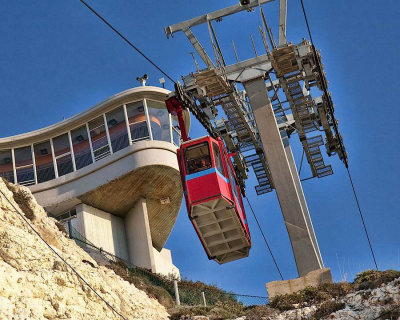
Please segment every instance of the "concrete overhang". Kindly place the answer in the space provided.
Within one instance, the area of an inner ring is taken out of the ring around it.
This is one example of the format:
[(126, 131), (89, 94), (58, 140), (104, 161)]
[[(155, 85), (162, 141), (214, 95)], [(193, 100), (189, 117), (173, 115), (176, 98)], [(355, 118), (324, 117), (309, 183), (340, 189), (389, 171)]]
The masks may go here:
[[(179, 170), (176, 155), (177, 147), (172, 143), (154, 140), (136, 141), (131, 145), (85, 167), (62, 176), (45, 182), (29, 186), (39, 203), (50, 213), (57, 216), (73, 208), (78, 204), (83, 203), (118, 216), (124, 217), (140, 198), (146, 198), (153, 246), (158, 250), (162, 249), (175, 223), (181, 204), (183, 195)], [(162, 88), (149, 86), (142, 86), (121, 92), (83, 112), (65, 120), (50, 126), (30, 132), (0, 139), (0, 150), (23, 147), (42, 142), (58, 136), (83, 125), (91, 120), (124, 104), (147, 99), (158, 101), (165, 101), (170, 91)], [(187, 132), (190, 127), (190, 119), (189, 112), (185, 110), (184, 117)]]
[(180, 208), (183, 195), (179, 171), (176, 156), (176, 146), (168, 142), (147, 140), (138, 142), (122, 150), (84, 168), (53, 180), (38, 184), (30, 187), (38, 202), (49, 212), (54, 215), (60, 214), (74, 207), (81, 202), (104, 211), (123, 217), (134, 205), (140, 198), (146, 198), (150, 228), (154, 247), (159, 250), (163, 248), (174, 225)]

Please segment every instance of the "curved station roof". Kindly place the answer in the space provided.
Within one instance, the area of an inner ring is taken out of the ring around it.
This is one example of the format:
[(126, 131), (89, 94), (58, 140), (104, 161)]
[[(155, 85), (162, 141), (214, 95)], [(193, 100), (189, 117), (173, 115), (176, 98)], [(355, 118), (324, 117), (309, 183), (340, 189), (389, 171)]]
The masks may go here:
[[(35, 131), (0, 139), (0, 175), (11, 182), (29, 186), (39, 203), (52, 215), (59, 216), (72, 209), (78, 204), (83, 203), (118, 216), (124, 216), (141, 197), (146, 199), (153, 246), (159, 250), (163, 247), (174, 225), (182, 200), (182, 191), (176, 153), (180, 140), (180, 132), (177, 119), (171, 116), (166, 109), (165, 100), (169, 91), (158, 87), (142, 86), (121, 92), (85, 111), (61, 122)], [(190, 117), (186, 112), (185, 121), (188, 130), (190, 125)]]

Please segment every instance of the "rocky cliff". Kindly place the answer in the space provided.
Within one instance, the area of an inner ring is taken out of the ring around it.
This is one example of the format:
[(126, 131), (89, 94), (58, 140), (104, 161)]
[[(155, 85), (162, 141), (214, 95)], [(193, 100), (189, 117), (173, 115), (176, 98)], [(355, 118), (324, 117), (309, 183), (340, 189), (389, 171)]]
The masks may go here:
[[(0, 216), (0, 319), (26, 320), (53, 319), (123, 319), (113, 311), (68, 267), (50, 249), (16, 212), (12, 205), (26, 217), (28, 221), (48, 244), (74, 268), (108, 303), (127, 319), (168, 319), (168, 314), (164, 307), (131, 284), (123, 280), (111, 270), (98, 265), (90, 256), (59, 230), (54, 219), (48, 217), (43, 208), (39, 206), (30, 192), (27, 188), (10, 184), (0, 178)], [(12, 206), (7, 200), (11, 200)]]
[(375, 289), (368, 288), (347, 294), (345, 296), (332, 298), (320, 303), (316, 303), (306, 306), (296, 305), (294, 310), (285, 311), (281, 313), (277, 312), (272, 316), (267, 317), (264, 319), (273, 320), (312, 319), (335, 319), (348, 320), (352, 319), (367, 320), (372, 320), (376, 319), (385, 320), (395, 320), (400, 319), (400, 279), (398, 278), (388, 283), (384, 283)]
[(374, 270), (368, 270), (358, 274), (352, 283), (343, 282), (339, 283), (329, 283), (323, 284), (318, 287), (308, 287), (295, 293), (277, 296), (272, 299), (269, 304), (256, 306), (244, 306), (239, 303), (219, 303), (213, 306), (199, 308), (198, 306), (190, 308), (184, 307), (180, 309), (170, 310), (172, 320), (195, 320), (195, 315), (206, 316), (198, 319), (217, 320), (224, 319), (247, 320), (303, 320), (307, 319), (314, 320), (325, 319), (356, 320), (400, 320), (400, 272), (393, 270), (380, 271)]

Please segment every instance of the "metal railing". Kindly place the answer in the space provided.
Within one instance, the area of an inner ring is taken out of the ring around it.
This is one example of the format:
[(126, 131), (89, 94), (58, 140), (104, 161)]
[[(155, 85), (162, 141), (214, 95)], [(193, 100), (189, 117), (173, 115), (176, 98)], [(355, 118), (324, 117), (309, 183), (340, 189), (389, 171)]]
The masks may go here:
[[(204, 305), (203, 292), (205, 301), (208, 306), (216, 305), (218, 303), (223, 303), (242, 304), (243, 306), (258, 305), (264, 305), (269, 302), (268, 297), (264, 296), (250, 295), (234, 293), (225, 291), (215, 286), (206, 284), (199, 281), (186, 280), (185, 278), (182, 280), (178, 280), (178, 293), (181, 306), (182, 305), (194, 306), (195, 305)], [(128, 261), (96, 246), (79, 233), (75, 228), (69, 225), (69, 236), (82, 248), (90, 254), (96, 253), (102, 256), (105, 260), (109, 261), (111, 268), (115, 271), (123, 269), (126, 277), (131, 279), (135, 283), (140, 278), (141, 283), (146, 283), (150, 286), (159, 286), (166, 290), (173, 300), (176, 301), (176, 292), (174, 286), (174, 282), (176, 279), (172, 276), (166, 276), (152, 273), (150, 270), (133, 265)]]

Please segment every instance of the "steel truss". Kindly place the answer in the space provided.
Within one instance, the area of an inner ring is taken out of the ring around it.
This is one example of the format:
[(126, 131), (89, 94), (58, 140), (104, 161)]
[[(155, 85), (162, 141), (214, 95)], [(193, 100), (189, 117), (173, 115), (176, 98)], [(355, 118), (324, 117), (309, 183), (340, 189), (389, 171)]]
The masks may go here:
[[(276, 45), (264, 16), (261, 5), (274, 0), (251, 0), (247, 6), (236, 5), (176, 24), (164, 29), (168, 37), (179, 31), (184, 32), (205, 64), (207, 69), (200, 70), (196, 61), (196, 72), (183, 77), (183, 84), (181, 89), (190, 100), (186, 105), (207, 129), (210, 134), (221, 136), (230, 152), (237, 152), (233, 159), (243, 193), (248, 169), (252, 167), (259, 183), (255, 188), (258, 195), (272, 191), (274, 187), (271, 175), (250, 104), (245, 91), (241, 91), (238, 85), (256, 77), (263, 77), (274, 107), (276, 119), (282, 134), (290, 137), (293, 133), (297, 133), (303, 148), (313, 176), (320, 178), (334, 173), (330, 164), (326, 166), (320, 146), (325, 145), (327, 156), (337, 154), (347, 167), (347, 156), (341, 136), (337, 129), (337, 121), (334, 114), (334, 108), (330, 94), (325, 94), (323, 87), (327, 87), (327, 81), (323, 69), (320, 55), (306, 39), (296, 45), (286, 43), (286, 0), (280, 0), (279, 46)], [(260, 29), (266, 53), (253, 58), (227, 66), (212, 25), (212, 21), (221, 21), (223, 17), (243, 11), (252, 11), (256, 6), (260, 9), (263, 25)], [(210, 58), (191, 30), (195, 25), (206, 24), (210, 32), (210, 38), (216, 63)], [(322, 91), (322, 96), (312, 98), (310, 91), (314, 87)], [(222, 108), (227, 118), (217, 119), (218, 106)], [(266, 34), (268, 34), (271, 43), (268, 47)]]

